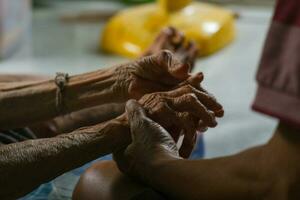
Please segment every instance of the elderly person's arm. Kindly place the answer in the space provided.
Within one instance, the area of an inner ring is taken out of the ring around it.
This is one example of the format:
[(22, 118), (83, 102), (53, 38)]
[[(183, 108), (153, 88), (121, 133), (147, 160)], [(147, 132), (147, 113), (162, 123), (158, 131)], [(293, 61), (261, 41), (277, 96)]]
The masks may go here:
[(51, 180), (56, 177), (70, 170), (80, 166), (90, 161), (99, 157), (110, 153), (130, 142), (130, 138), (127, 133), (127, 128), (120, 120), (111, 120), (111, 121), (100, 124), (96, 126), (80, 129), (68, 134), (63, 134), (59, 136), (51, 138), (31, 140), (0, 146), (0, 199), (15, 199), (24, 195), (31, 191), (41, 184)]
[[(130, 127), (133, 141), (124, 152), (115, 153), (115, 159), (122, 172), (127, 173), (162, 193), (171, 199), (205, 199), (214, 199), (218, 200), (237, 199), (272, 199), (276, 199), (276, 194), (280, 195), (277, 199), (284, 199), (282, 195), (289, 195), (293, 192), (284, 187), (284, 182), (280, 178), (280, 174), (285, 173), (285, 168), (291, 174), (299, 167), (298, 160), (289, 161), (291, 153), (282, 153), (280, 149), (286, 149), (287, 143), (282, 140), (280, 134), (276, 134), (272, 141), (268, 145), (256, 147), (233, 156), (212, 159), (196, 160), (184, 160), (179, 156), (179, 152), (174, 141), (166, 130), (161, 126), (149, 118), (143, 108), (135, 102), (127, 103), (126, 109), (128, 114)], [(276, 161), (274, 153), (282, 156), (282, 161)], [(296, 152), (294, 148), (289, 150)], [(278, 173), (278, 177), (273, 175)]]
[(130, 98), (137, 99), (147, 93), (158, 91), (169, 90), (181, 82), (189, 78), (188, 69), (189, 67), (175, 59), (171, 53), (166, 51), (163, 51), (155, 55), (142, 58), (136, 61), (110, 68), (80, 75), (71, 76), (65, 85), (61, 95), (57, 95), (58, 88), (53, 80), (33, 82), (4, 82), (0, 83), (0, 129), (7, 129), (23, 127), (36, 122), (43, 121), (53, 118), (61, 114), (61, 112), (71, 112), (85, 108), (110, 103), (117, 103), (124, 102)]
[[(124, 106), (125, 102), (123, 101), (117, 103), (115, 103), (113, 98), (108, 104), (102, 104), (99, 100), (97, 106), (89, 107), (73, 112), (69, 108), (64, 108), (64, 112), (67, 112), (67, 114), (56, 117), (46, 121), (40, 122), (41, 118), (37, 121), (33, 120), (34, 124), (27, 124), (37, 137), (49, 137), (66, 132), (70, 132), (82, 126), (88, 126), (103, 122), (113, 118), (123, 113), (124, 111)], [(156, 39), (152, 44), (145, 52), (142, 56), (150, 56), (159, 53), (162, 49), (170, 50), (179, 61), (189, 64), (190, 70), (194, 67), (194, 63), (197, 55), (198, 49), (193, 41), (186, 41), (184, 34), (172, 27), (166, 27), (158, 35)], [(24, 75), (0, 74), (0, 86), (10, 86), (14, 86), (13, 81), (19, 85), (25, 85), (24, 82), (30, 83), (36, 81), (40, 81), (40, 82), (49, 80), (49, 77), (45, 76)], [(13, 121), (15, 123), (9, 127), (11, 128), (19, 127), (24, 123)], [(56, 111), (61, 115), (60, 108), (56, 108)]]
[[(74, 131), (70, 133), (47, 139), (30, 140), (13, 144), (0, 146), (0, 199), (13, 199), (21, 196), (29, 192), (40, 184), (50, 180), (63, 173), (69, 170), (80, 166), (89, 161), (112, 152), (117, 152), (126, 147), (131, 141), (128, 123), (127, 115), (125, 114), (117, 118), (94, 126), (82, 128)], [(189, 147), (193, 146), (197, 124), (201, 121), (204, 126), (212, 127), (216, 126), (215, 115), (211, 113), (218, 113), (222, 112), (222, 106), (215, 101), (212, 97), (205, 93), (197, 90), (191, 86), (185, 85), (173, 91), (156, 93), (146, 95), (141, 98), (140, 103), (147, 109), (151, 116), (157, 120), (167, 128), (178, 128), (173, 133), (173, 138), (178, 138), (181, 133), (187, 136), (185, 140), (185, 147), (181, 153), (183, 156), (189, 154), (192, 149)], [(188, 131), (187, 127), (182, 126), (188, 121), (193, 122), (194, 131)], [(180, 115), (172, 109), (186, 111)]]

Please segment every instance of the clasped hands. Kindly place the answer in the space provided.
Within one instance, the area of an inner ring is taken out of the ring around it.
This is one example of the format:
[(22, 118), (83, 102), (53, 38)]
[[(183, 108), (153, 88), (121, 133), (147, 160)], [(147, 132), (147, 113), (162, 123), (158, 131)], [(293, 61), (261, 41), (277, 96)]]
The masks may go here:
[[(141, 176), (141, 169), (159, 159), (170, 158), (188, 158), (192, 151), (196, 141), (198, 131), (204, 132), (207, 128), (217, 126), (216, 117), (222, 117), (224, 113), (222, 106), (216, 100), (213, 96), (199, 86), (203, 79), (203, 73), (198, 73), (192, 76), (189, 72), (189, 65), (177, 60), (171, 52), (167, 51), (163, 51), (156, 55), (147, 57), (128, 66), (126, 75), (128, 77), (125, 82), (115, 87), (116, 91), (126, 91), (130, 100), (126, 104), (126, 110), (124, 114), (118, 118), (128, 124), (131, 134), (132, 143), (124, 149), (114, 152), (114, 158), (118, 165), (121, 171), (136, 176)], [(181, 135), (185, 136), (179, 149), (176, 144)], [(120, 80), (124, 80), (123, 76)], [(124, 92), (119, 93), (124, 95)]]

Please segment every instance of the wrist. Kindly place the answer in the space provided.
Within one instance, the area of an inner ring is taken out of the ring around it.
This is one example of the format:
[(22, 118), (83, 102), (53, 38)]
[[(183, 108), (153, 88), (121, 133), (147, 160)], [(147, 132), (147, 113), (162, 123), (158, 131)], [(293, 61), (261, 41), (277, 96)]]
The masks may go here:
[(105, 152), (105, 154), (114, 153), (117, 149), (121, 148), (125, 148), (129, 143), (130, 145), (131, 141), (129, 129), (125, 124), (120, 122), (119, 120), (113, 119), (93, 126), (88, 127), (84, 127), (80, 129), (75, 130), (74, 133), (76, 132), (78, 134), (83, 134), (87, 136), (87, 138), (92, 138), (90, 139), (94, 141), (89, 144), (94, 147), (94, 150), (96, 154)]
[(154, 185), (160, 178), (162, 173), (165, 169), (169, 167), (170, 164), (179, 160), (182, 160), (182, 158), (178, 156), (168, 153), (164, 152), (162, 153), (156, 154), (151, 158), (139, 160), (138, 165), (134, 166), (134, 170), (135, 170), (138, 177), (139, 178), (144, 182), (150, 185)]

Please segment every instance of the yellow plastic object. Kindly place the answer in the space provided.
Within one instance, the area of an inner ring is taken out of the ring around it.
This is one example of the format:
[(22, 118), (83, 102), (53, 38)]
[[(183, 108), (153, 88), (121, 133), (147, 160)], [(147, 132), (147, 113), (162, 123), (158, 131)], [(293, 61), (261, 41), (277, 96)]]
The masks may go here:
[(123, 10), (109, 20), (104, 29), (100, 43), (101, 46), (104, 51), (119, 54), (128, 57), (136, 57), (142, 54), (153, 41), (156, 36), (163, 27), (172, 26), (185, 33), (186, 37), (193, 40), (198, 44), (200, 51), (200, 55), (209, 55), (222, 48), (232, 41), (235, 37), (234, 14), (230, 11), (217, 6), (205, 3), (193, 2), (190, 0), (159, 0), (158, 3), (142, 5)]

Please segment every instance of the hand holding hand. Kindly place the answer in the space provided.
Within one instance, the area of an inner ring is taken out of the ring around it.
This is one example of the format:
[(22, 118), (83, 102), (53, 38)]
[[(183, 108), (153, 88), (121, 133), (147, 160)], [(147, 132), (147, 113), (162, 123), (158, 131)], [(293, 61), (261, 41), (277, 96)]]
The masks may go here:
[(114, 158), (118, 166), (121, 171), (140, 178), (143, 179), (143, 175), (146, 171), (147, 167), (151, 165), (151, 162), (158, 158), (163, 159), (164, 156), (168, 157), (169, 156), (179, 158), (178, 150), (175, 142), (167, 131), (161, 126), (146, 116), (145, 110), (135, 100), (131, 100), (126, 103), (126, 108), (128, 119), (129, 124), (131, 131), (132, 142), (127, 148), (114, 153)]
[[(127, 119), (131, 130), (132, 142), (126, 149), (115, 153), (114, 156), (120, 168), (125, 172), (129, 172), (134, 168), (146, 165), (153, 161), (167, 157), (175, 157), (180, 156), (187, 158), (192, 151), (196, 141), (197, 130), (207, 127), (215, 127), (217, 124), (215, 117), (222, 116), (224, 112), (222, 106), (211, 96), (205, 92), (200, 91), (188, 85), (184, 85), (172, 91), (149, 94), (142, 97), (139, 102), (131, 100), (126, 105)], [(176, 142), (182, 133), (185, 137), (179, 151), (176, 146)]]
[(116, 67), (114, 71), (114, 76), (116, 80), (113, 86), (113, 93), (119, 97), (120, 101), (125, 101), (129, 99), (134, 99), (138, 100), (140, 98), (145, 94), (154, 92), (170, 90), (177, 86), (191, 77), (189, 73), (189, 65), (181, 62), (177, 59), (174, 56), (170, 51), (161, 51), (158, 53), (150, 56), (144, 57), (138, 60)]

